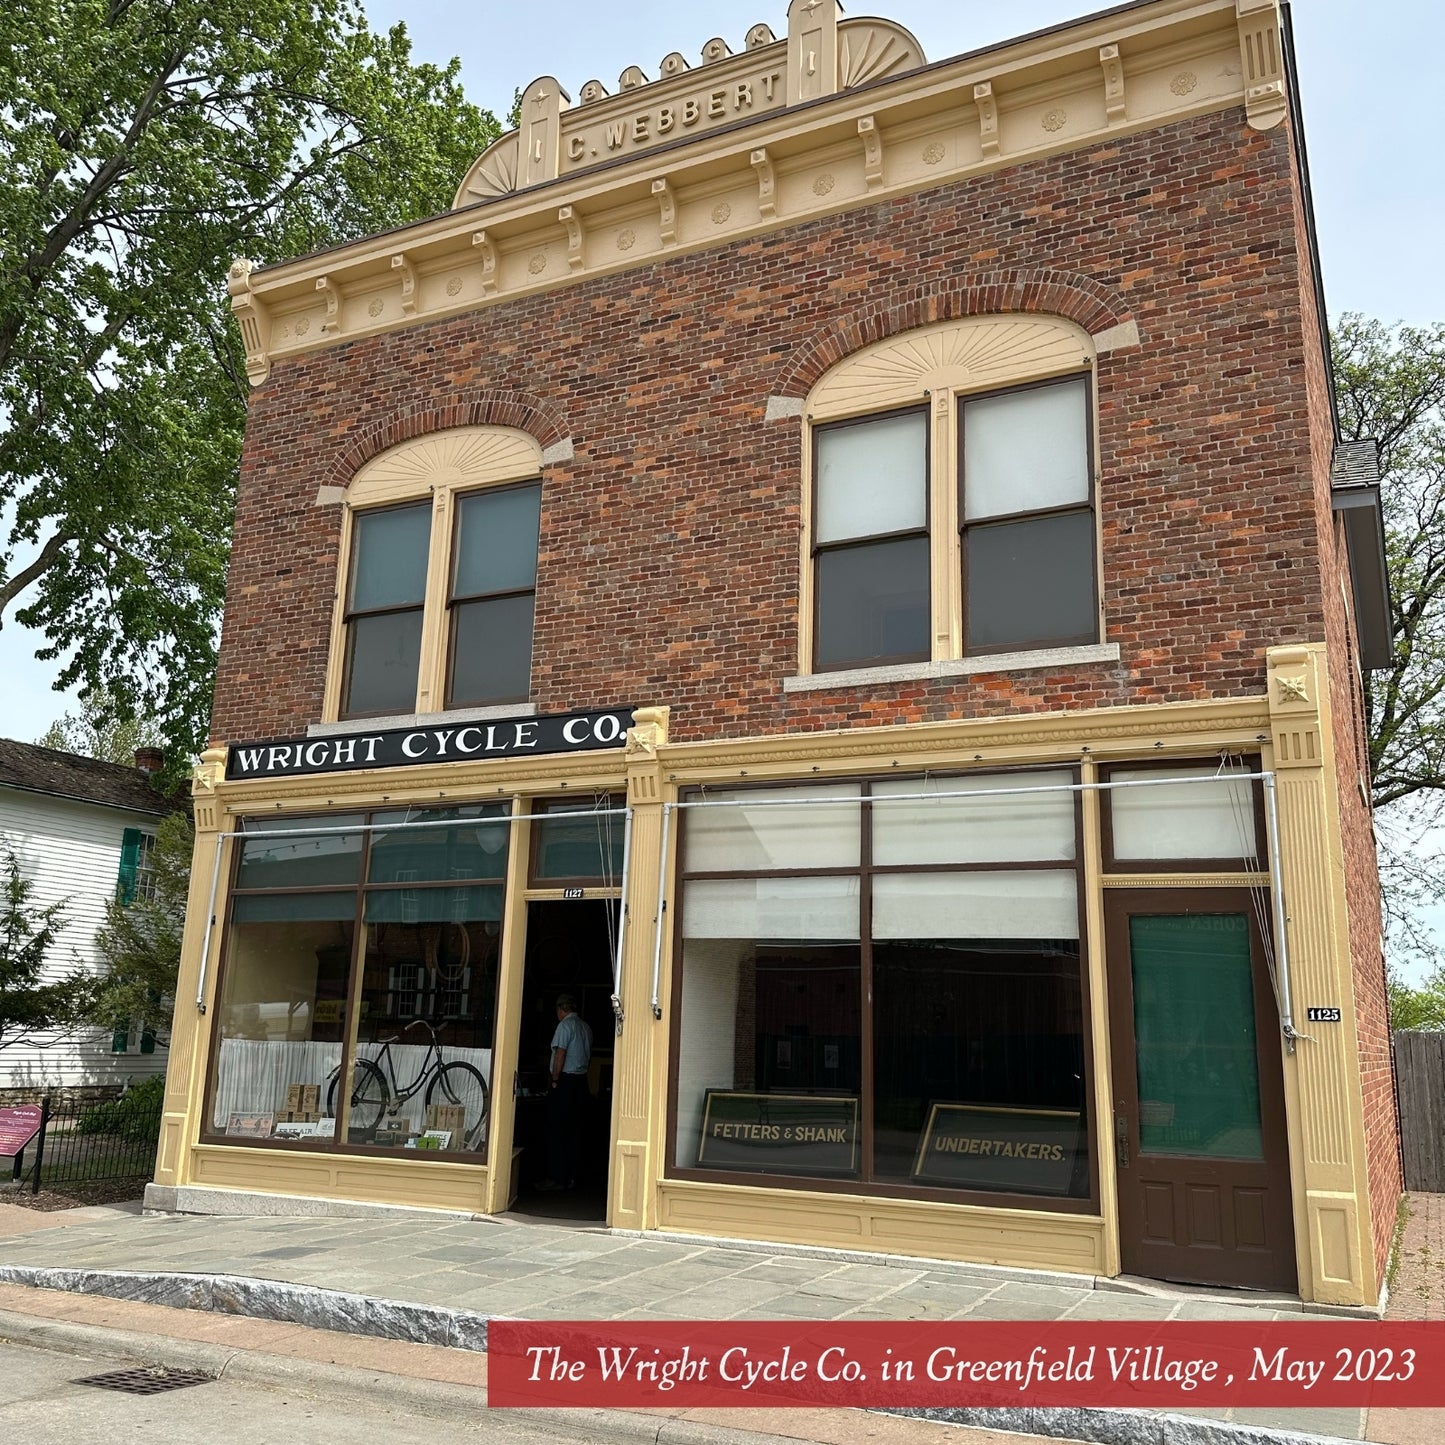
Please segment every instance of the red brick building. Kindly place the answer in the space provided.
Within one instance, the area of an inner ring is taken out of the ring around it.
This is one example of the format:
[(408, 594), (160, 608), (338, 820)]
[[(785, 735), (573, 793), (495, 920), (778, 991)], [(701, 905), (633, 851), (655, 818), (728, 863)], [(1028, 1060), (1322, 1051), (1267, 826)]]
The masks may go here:
[[(477, 160), (448, 215), (265, 271), (231, 270), (253, 386), (213, 729), (197, 792), (199, 867), (155, 1198), (199, 1209), (225, 1188), (497, 1210), (557, 1183), (610, 1222), (1074, 1270), (1280, 1287), (1330, 1302), (1377, 1304), (1400, 1185), (1359, 678), (1389, 652), (1381, 525), (1370, 448), (1339, 445), (1285, 9), (1268, 0), (1147, 0), (976, 54), (930, 64), (901, 27), (794, 0), (784, 39), (756, 25), (736, 55), (723, 41), (568, 99), (551, 77), (524, 92), (521, 127)], [(553, 1094), (553, 995), (571, 993), (593, 1033), (590, 1061), (568, 1054)]]

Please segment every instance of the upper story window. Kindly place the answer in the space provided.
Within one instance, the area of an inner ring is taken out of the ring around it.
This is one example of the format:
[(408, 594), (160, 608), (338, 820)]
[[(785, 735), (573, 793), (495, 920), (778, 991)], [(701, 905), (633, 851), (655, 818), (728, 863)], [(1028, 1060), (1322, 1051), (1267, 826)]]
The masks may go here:
[(1100, 635), (1090, 340), (1081, 330), (1055, 317), (976, 317), (893, 338), (847, 359), (822, 379), (809, 399), (811, 507), (803, 616), (813, 619), (802, 640), (803, 672), (824, 672), (1094, 644)]
[(362, 468), (347, 490), (350, 524), (345, 533), (340, 573), (344, 579), (333, 633), (326, 716), (328, 720), (432, 712), (448, 709), (525, 702), (529, 695), (540, 510), (540, 448), (528, 434), (497, 426), (442, 432), (392, 449)]

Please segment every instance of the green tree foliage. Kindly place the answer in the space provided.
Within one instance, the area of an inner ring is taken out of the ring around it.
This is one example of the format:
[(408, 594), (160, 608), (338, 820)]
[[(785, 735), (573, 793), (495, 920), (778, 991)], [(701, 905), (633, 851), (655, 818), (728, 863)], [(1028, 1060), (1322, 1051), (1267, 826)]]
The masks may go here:
[(1390, 670), (1365, 676), (1365, 692), (1375, 803), (1381, 807), (1408, 799), (1445, 798), (1445, 324), (1428, 327), (1387, 326), (1357, 315), (1345, 315), (1333, 336), (1341, 424), (1346, 439), (1376, 438), (1379, 443), (1393, 605), (1394, 658)]
[(51, 725), (37, 741), (39, 746), (132, 767), (135, 753), (139, 748), (160, 746), (163, 740), (161, 730), (152, 718), (136, 716), (121, 716), (114, 702), (105, 693), (95, 696), (85, 696), (76, 710), (65, 714)]
[(445, 210), (461, 174), (498, 131), (494, 117), (464, 101), (456, 71), (413, 62), (404, 26), (376, 35), (353, 0), (31, 0), (0, 6), (0, 511), (9, 529), (0, 546), (0, 623), (10, 611), (47, 638), (39, 656), (57, 660), (59, 686), (85, 685), (118, 717), (155, 716), (175, 752), (192, 752), (205, 733), (247, 389), (223, 287), (229, 260), (242, 253), (264, 264)]
[(34, 887), (11, 848), (0, 841), (0, 1049), (27, 1041), (34, 1032), (77, 1024), (90, 999), (91, 979), (82, 968), (48, 981), (43, 977), (59, 931), (64, 925), (64, 901), (41, 907), (33, 901)]
[(86, 1009), (87, 1019), (99, 1026), (111, 1029), (119, 1020), (139, 1023), (165, 1045), (170, 1032), (171, 1008), (180, 961), (194, 840), (190, 819), (178, 812), (160, 821), (150, 859), (150, 886), (124, 905), (117, 899), (107, 902), (105, 921), (96, 936), (96, 954), (101, 970)]
[(1392, 973), (1388, 989), (1390, 1024), (1392, 1029), (1427, 1030), (1445, 1029), (1445, 966), (1438, 966), (1429, 974), (1420, 987), (1412, 987)]
[[(1375, 438), (1379, 445), (1392, 600), (1393, 655), (1390, 669), (1364, 675), (1364, 694), (1381, 871), (1394, 958), (1439, 959), (1439, 940), (1429, 921), (1445, 893), (1445, 675), (1445, 326), (1390, 326), (1356, 315), (1345, 315), (1334, 330), (1333, 343), (1342, 432), (1347, 440)], [(1414, 1019), (1439, 1006), (1445, 995), (1438, 968), (1421, 990), (1396, 981), (1391, 990), (1392, 1011)]]

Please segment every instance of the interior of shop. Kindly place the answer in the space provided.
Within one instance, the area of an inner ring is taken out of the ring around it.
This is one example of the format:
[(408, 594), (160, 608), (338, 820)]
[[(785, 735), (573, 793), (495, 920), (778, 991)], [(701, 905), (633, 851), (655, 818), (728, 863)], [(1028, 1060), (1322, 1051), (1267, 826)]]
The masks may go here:
[[(615, 1027), (611, 1001), (618, 905), (614, 899), (529, 902), (520, 1029), (514, 1148), (521, 1149), (516, 1213), (599, 1222), (606, 1214)], [(557, 1025), (556, 1000), (563, 993), (572, 994), (593, 1038), (586, 1090), (577, 1120), (575, 1188), (554, 1190), (549, 1175), (549, 1133), (556, 1119), (550, 1083), (550, 1043)]]

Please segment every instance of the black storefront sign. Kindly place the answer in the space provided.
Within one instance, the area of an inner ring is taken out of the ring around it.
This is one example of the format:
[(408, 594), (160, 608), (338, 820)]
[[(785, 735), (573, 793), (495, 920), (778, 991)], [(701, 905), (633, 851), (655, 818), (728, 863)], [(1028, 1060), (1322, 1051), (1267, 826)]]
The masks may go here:
[(344, 771), (623, 748), (634, 710), (630, 706), (597, 711), (350, 733), (343, 736), (295, 738), (233, 744), (229, 746), (226, 780), (320, 774)]
[(701, 1167), (795, 1174), (848, 1175), (858, 1169), (858, 1099), (854, 1096), (738, 1092), (710, 1089), (706, 1093), (697, 1164)]
[(1069, 1195), (1075, 1169), (1084, 1146), (1081, 1115), (1078, 1111), (1036, 1110), (935, 1102), (932, 1106), (911, 1175), (915, 1182), (1004, 1191)]

